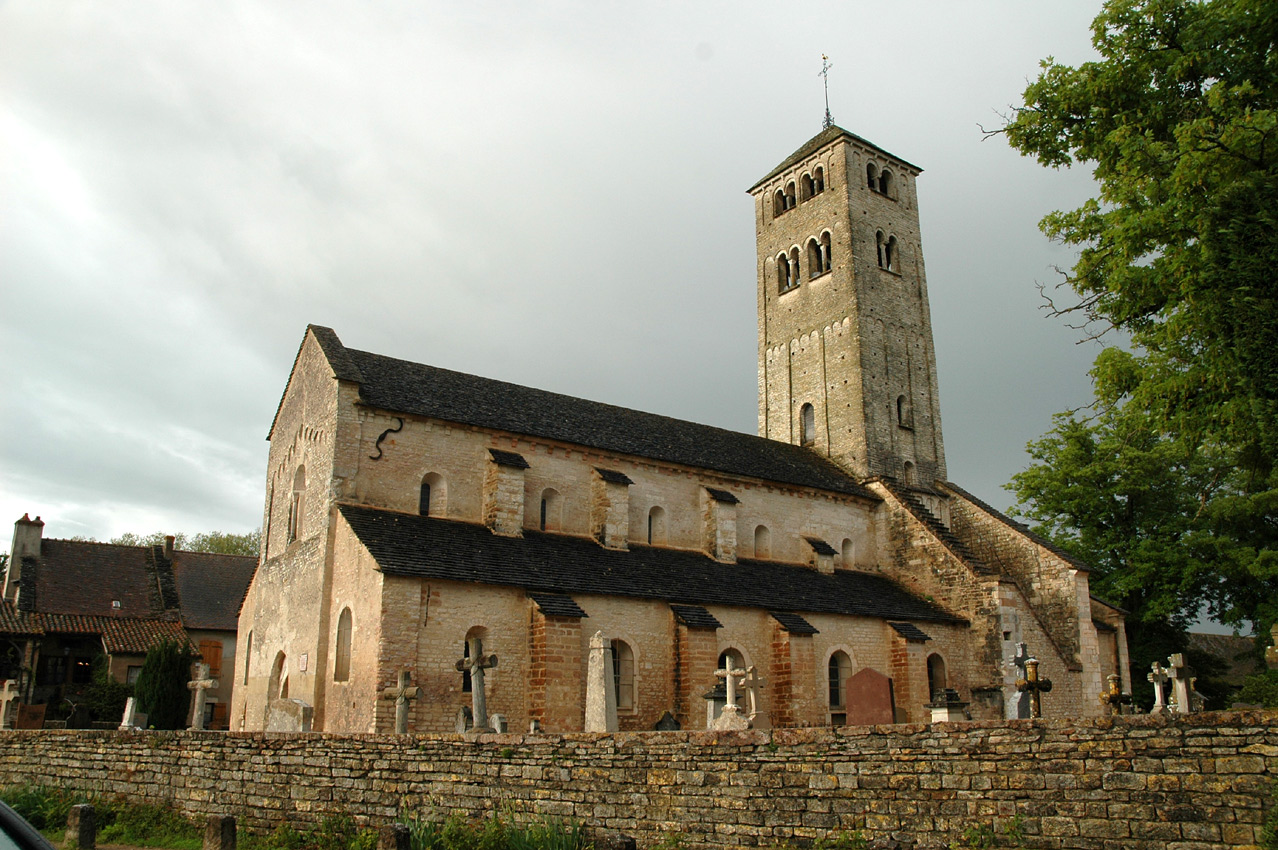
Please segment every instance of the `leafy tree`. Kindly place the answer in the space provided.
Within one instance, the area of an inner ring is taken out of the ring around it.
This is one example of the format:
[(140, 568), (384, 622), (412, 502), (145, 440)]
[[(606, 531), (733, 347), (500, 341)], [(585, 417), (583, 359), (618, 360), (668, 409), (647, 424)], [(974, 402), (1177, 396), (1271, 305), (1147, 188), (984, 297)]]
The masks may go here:
[(145, 658), (135, 686), (139, 709), (148, 715), (148, 726), (157, 729), (177, 729), (184, 727), (190, 703), (190, 692), (187, 687), (191, 665), (198, 657), (188, 643), (164, 639), (152, 646)]
[(1104, 348), (1093, 368), (1097, 417), (1064, 416), (1047, 436), (1030, 447), (1037, 464), (1013, 480), (1021, 515), (1041, 523), (1044, 531), (1098, 566), (1097, 587), (1133, 612), (1137, 631), (1182, 630), (1197, 614), (1200, 599), (1220, 621), (1266, 636), (1278, 613), (1278, 317), (1278, 62), (1278, 6), (1267, 0), (1109, 0), (1093, 24), (1093, 43), (1101, 59), (1070, 68), (1048, 59), (1002, 131), (1013, 147), (1053, 168), (1085, 163), (1093, 168), (1099, 194), (1074, 210), (1051, 212), (1040, 224), (1046, 235), (1079, 249), (1078, 262), (1064, 277), (1071, 301), (1051, 306), (1061, 315), (1078, 317), (1097, 338), (1116, 328), (1131, 344)]
[(87, 709), (93, 720), (104, 721), (117, 721), (122, 718), (128, 697), (133, 695), (133, 686), (116, 681), (110, 674), (107, 656), (99, 655), (94, 658), (91, 683), (85, 689), (82, 695), (82, 703)]
[[(261, 535), (260, 528), (247, 533), (239, 534), (217, 531), (197, 533), (193, 535), (182, 533), (175, 534), (174, 548), (187, 551), (234, 555), (258, 556), (260, 549)], [(109, 541), (114, 544), (134, 546), (148, 546), (163, 545), (166, 536), (164, 532), (157, 532), (147, 535), (138, 535), (129, 531)]]

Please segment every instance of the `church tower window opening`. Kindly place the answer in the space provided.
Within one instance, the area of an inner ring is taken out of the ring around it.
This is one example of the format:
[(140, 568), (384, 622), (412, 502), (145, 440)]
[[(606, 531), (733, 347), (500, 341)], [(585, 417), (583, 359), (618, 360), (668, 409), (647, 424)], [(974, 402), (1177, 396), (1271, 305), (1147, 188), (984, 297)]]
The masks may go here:
[(823, 231), (820, 237), (820, 244), (822, 265), (825, 272), (829, 272), (831, 268), (832, 249), (831, 245), (832, 239), (829, 231)]
[(758, 525), (755, 530), (754, 535), (754, 557), (761, 560), (771, 558), (770, 533), (769, 528), (765, 525)]
[(877, 191), (884, 196), (891, 197), (892, 181), (891, 173), (888, 169), (884, 168), (879, 175)]
[(805, 201), (810, 199), (815, 195), (813, 177), (809, 174), (805, 173), (802, 177), (800, 183), (800, 200)]
[(663, 545), (666, 541), (666, 517), (664, 508), (654, 505), (649, 511), (647, 523), (647, 541), (649, 545)]
[(873, 162), (867, 164), (866, 168), (867, 182), (868, 188), (877, 192), (878, 184), (878, 170)]
[(813, 182), (814, 194), (821, 194), (825, 189), (825, 181), (824, 170), (822, 166), (817, 166), (814, 170)]
[(334, 682), (347, 682), (350, 677), (350, 668), (353, 621), (351, 610), (347, 605), (342, 611), (339, 617), (336, 635), (336, 645), (334, 671)]
[(287, 539), (290, 544), (302, 535), (302, 521), (303, 497), (306, 485), (305, 470), (304, 466), (299, 465), (295, 474), (289, 509), (287, 532)]
[(247, 635), (242, 677), (242, 684), (246, 685), (248, 684), (250, 668), (252, 659), (253, 639), (253, 633), (251, 629)]
[(915, 486), (916, 482), (915, 469), (914, 464), (910, 461), (905, 461), (903, 465), (903, 477), (905, 485), (910, 486)]
[(810, 278), (815, 278), (825, 274), (828, 270), (824, 264), (823, 251), (821, 245), (814, 237), (807, 242), (808, 261)]
[(619, 711), (632, 711), (635, 707), (635, 668), (633, 652), (631, 648), (625, 641), (615, 639), (611, 641), (614, 689), (616, 700), (616, 706)]
[(882, 231), (877, 231), (875, 237), (876, 243), (877, 261), (879, 268), (886, 268), (885, 255), (885, 238)]
[(884, 249), (884, 266), (888, 271), (897, 272), (897, 240), (895, 236), (890, 236), (888, 239)]
[(912, 408), (906, 395), (902, 394), (896, 398), (896, 408), (897, 422), (899, 427), (907, 429), (912, 429), (913, 425), (912, 412)]
[(788, 256), (783, 251), (776, 259), (778, 290), (780, 292), (786, 292), (793, 288), (797, 285), (797, 276), (796, 271), (791, 264)]
[(800, 444), (804, 446), (811, 446), (815, 444), (816, 436), (815, 411), (813, 405), (809, 403), (805, 403), (801, 408), (800, 415)]
[(783, 189), (777, 189), (774, 196), (774, 217), (782, 215), (787, 210), (785, 199), (785, 195)]
[(789, 256), (789, 260), (792, 286), (798, 287), (800, 279), (800, 252), (799, 247), (795, 246), (790, 249)]
[(269, 712), (270, 700), (286, 697), (287, 682), (285, 673), (286, 657), (284, 651), (278, 651), (268, 680), (267, 699), (267, 708)]
[(795, 183), (791, 181), (786, 185), (785, 192), (785, 210), (793, 209), (796, 205), (796, 196)]
[(855, 565), (855, 554), (856, 550), (855, 541), (850, 538), (845, 538), (842, 543), (841, 548), (841, 561), (843, 569), (853, 569)]
[(830, 656), (827, 668), (828, 694), (828, 703), (830, 711), (831, 725), (846, 725), (846, 688), (847, 682), (851, 675), (851, 659), (845, 651), (837, 650)]

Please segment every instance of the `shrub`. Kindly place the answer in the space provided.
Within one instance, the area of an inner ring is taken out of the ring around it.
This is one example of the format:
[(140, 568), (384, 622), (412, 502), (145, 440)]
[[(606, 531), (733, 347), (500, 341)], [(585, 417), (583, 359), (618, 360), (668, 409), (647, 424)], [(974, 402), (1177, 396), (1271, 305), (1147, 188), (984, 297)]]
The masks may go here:
[(184, 727), (190, 703), (190, 692), (187, 686), (190, 674), (190, 665), (197, 659), (189, 644), (164, 639), (151, 647), (146, 656), (138, 677), (135, 690), (140, 709), (148, 714), (148, 725), (155, 729), (176, 729)]

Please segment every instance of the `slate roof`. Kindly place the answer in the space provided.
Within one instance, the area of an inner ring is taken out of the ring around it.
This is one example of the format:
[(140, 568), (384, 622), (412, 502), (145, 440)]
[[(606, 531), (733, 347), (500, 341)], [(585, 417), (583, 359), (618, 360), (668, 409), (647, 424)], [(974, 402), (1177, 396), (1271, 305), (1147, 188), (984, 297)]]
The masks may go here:
[(523, 538), (494, 535), (482, 525), (438, 518), (404, 514), (351, 505), (339, 505), (340, 513), (385, 573), (525, 588), (530, 591), (573, 595), (590, 594), (657, 599), (687, 605), (715, 605), (900, 619), (966, 623), (963, 619), (934, 604), (913, 595), (884, 576), (837, 570), (832, 576), (796, 565), (762, 561), (718, 562), (701, 553), (632, 544), (628, 551), (607, 549), (587, 538), (525, 530)]
[(987, 565), (968, 548), (964, 542), (947, 527), (915, 496), (908, 490), (901, 488), (894, 480), (880, 476), (879, 483), (891, 492), (910, 513), (932, 533), (935, 538), (953, 555), (979, 575), (997, 575), (997, 572)]
[(515, 452), (501, 450), (490, 448), (489, 453), (494, 462), (502, 466), (521, 469), (527, 469), (531, 466), (526, 459), (521, 455)]
[(607, 482), (629, 486), (633, 485), (633, 481), (626, 475), (619, 471), (596, 467), (595, 469), (601, 479)]
[(188, 628), (235, 631), (238, 627), (239, 611), (257, 566), (257, 559), (252, 557), (178, 551), (174, 555), (173, 568), (180, 600), (182, 621)]
[[(40, 558), (24, 560), (19, 603), (23, 610), (69, 614), (126, 617), (164, 617), (165, 609), (148, 547), (52, 539), (41, 540)], [(121, 602), (118, 609), (113, 606), (113, 601)]]
[(752, 185), (748, 191), (752, 192), (760, 186), (839, 138), (849, 138), (921, 173), (921, 168), (891, 153), (869, 141), (840, 127), (834, 125), (825, 129), (810, 139), (762, 178)]
[(718, 629), (723, 627), (722, 623), (703, 607), (685, 605), (671, 604), (670, 606), (677, 620), (689, 628), (701, 628)]
[(837, 554), (836, 550), (828, 543), (821, 539), (813, 537), (804, 537), (805, 540), (810, 546), (816, 554), (824, 556), (833, 556)]
[(841, 493), (876, 501), (880, 499), (834, 464), (811, 449), (700, 424), (355, 350), (343, 347), (332, 330), (311, 325), (308, 329), (316, 336), (339, 378), (358, 383), (362, 403), (385, 411), (427, 417), (513, 433), (556, 440), (613, 452), (747, 477)]
[(576, 618), (584, 618), (589, 617), (571, 597), (565, 595), (544, 593), (529, 593), (528, 595), (537, 605), (544, 615), (549, 616)]
[(930, 636), (914, 625), (910, 623), (898, 622), (889, 622), (888, 625), (890, 626), (908, 641), (925, 642), (931, 640)]
[(792, 613), (771, 611), (770, 614), (788, 633), (800, 635), (814, 635), (820, 632), (800, 615)]
[(728, 491), (716, 488), (706, 487), (707, 493), (714, 501), (725, 504), (738, 504), (739, 500), (735, 495)]

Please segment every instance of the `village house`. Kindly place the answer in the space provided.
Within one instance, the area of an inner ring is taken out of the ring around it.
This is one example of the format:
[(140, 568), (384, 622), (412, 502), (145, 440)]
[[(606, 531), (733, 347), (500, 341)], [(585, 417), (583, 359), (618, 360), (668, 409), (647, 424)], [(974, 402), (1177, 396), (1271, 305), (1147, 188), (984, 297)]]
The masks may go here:
[[(948, 480), (916, 194), (919, 168), (834, 125), (815, 136), (752, 187), (758, 250), (758, 437), (418, 364), (347, 347), (329, 327), (307, 327), (270, 431), (261, 563), (241, 609), (231, 724), (233, 729), (308, 728), (330, 732), (454, 731), (473, 721), (478, 696), (515, 731), (533, 724), (551, 732), (585, 729), (592, 636), (606, 640), (617, 726), (622, 729), (704, 728), (726, 699), (714, 693), (728, 667), (750, 670), (755, 727), (929, 720), (932, 703), (945, 698), (976, 719), (1016, 715), (1019, 645), (1026, 645), (1055, 687), (1042, 702), (1047, 716), (1099, 715), (1104, 682), (1111, 673), (1131, 692), (1122, 612), (1088, 594), (1088, 568)], [(868, 669), (868, 690), (851, 682)]]

